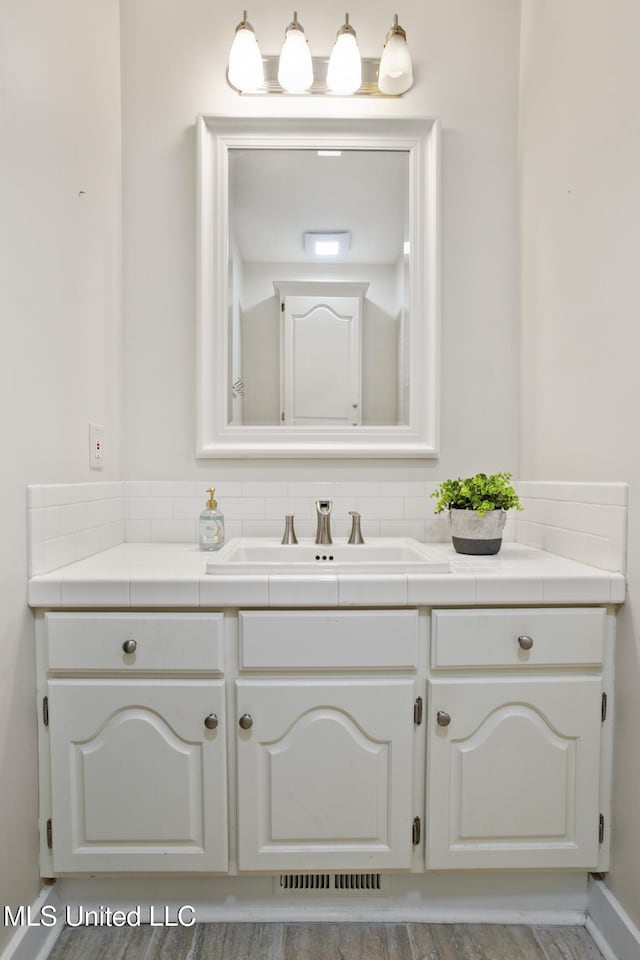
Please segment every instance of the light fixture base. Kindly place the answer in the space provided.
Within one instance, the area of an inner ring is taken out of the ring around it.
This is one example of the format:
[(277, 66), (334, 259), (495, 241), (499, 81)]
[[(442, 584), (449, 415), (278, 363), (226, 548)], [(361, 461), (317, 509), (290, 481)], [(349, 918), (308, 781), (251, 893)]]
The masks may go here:
[(279, 95), (300, 97), (318, 95), (326, 95), (331, 97), (350, 96), (374, 96), (379, 98), (392, 99), (396, 98), (402, 94), (384, 94), (379, 90), (377, 82), (380, 60), (373, 58), (362, 58), (362, 85), (355, 93), (343, 95), (334, 93), (329, 90), (326, 80), (329, 57), (312, 57), (314, 80), (312, 86), (304, 93), (290, 94), (281, 87), (277, 79), (279, 57), (275, 56), (263, 56), (263, 60), (265, 80), (264, 87), (258, 90), (240, 90), (231, 84), (227, 75), (227, 84), (240, 95), (247, 96)]

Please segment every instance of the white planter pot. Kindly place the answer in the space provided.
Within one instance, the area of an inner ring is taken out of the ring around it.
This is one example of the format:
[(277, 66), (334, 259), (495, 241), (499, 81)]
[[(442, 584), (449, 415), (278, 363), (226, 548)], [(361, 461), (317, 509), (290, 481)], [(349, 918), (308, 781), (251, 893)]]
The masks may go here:
[(448, 511), (454, 549), (459, 553), (477, 555), (491, 555), (499, 552), (502, 542), (502, 533), (506, 520), (506, 512), (502, 510), (489, 511), (482, 517), (474, 510), (452, 509)]

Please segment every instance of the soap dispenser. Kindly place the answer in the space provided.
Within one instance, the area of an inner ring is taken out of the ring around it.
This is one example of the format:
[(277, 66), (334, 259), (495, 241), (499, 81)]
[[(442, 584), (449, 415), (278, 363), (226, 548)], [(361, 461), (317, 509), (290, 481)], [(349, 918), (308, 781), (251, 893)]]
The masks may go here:
[(209, 498), (199, 518), (199, 538), (200, 550), (213, 551), (220, 549), (224, 544), (225, 533), (224, 526), (224, 515), (218, 508), (218, 503), (214, 498), (215, 488), (208, 488)]

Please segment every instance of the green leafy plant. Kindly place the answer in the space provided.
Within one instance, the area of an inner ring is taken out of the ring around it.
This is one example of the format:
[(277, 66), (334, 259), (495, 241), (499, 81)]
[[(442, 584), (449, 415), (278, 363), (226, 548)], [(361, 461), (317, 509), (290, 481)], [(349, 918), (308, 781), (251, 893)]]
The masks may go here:
[(504, 472), (491, 475), (481, 473), (469, 478), (450, 479), (443, 481), (431, 495), (438, 498), (434, 513), (440, 513), (447, 509), (475, 510), (480, 517), (492, 510), (522, 509), (519, 498), (510, 482), (512, 474)]

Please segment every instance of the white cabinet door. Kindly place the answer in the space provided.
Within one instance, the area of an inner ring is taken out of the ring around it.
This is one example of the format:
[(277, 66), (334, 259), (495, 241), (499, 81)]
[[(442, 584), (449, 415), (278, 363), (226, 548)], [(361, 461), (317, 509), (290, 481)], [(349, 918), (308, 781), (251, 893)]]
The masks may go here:
[(515, 867), (556, 867), (595, 868), (598, 857), (601, 682), (600, 677), (564, 678), (547, 677), (524, 680), (461, 679), (454, 681), (431, 681), (429, 697), (429, 744), (427, 796), (427, 865), (430, 869)]
[[(175, 681), (155, 680), (50, 680), (49, 685), (49, 722), (51, 757), (53, 862), (56, 872), (103, 871), (222, 871), (227, 869), (227, 840), (224, 681)], [(219, 720), (216, 729), (208, 729), (203, 722), (213, 713)]]
[(369, 870), (410, 868), (412, 846), (412, 794), (414, 681), (410, 679), (360, 680), (299, 680), (283, 681), (243, 680), (237, 681), (237, 718), (247, 713), (253, 721), (249, 729), (238, 729), (238, 863), (241, 870)]

